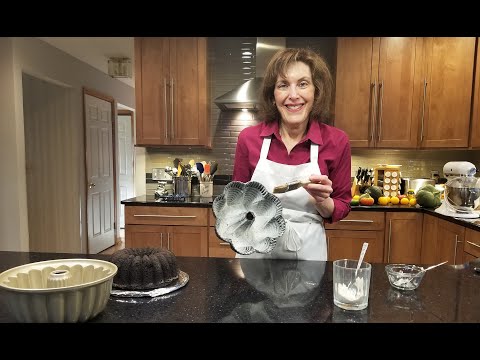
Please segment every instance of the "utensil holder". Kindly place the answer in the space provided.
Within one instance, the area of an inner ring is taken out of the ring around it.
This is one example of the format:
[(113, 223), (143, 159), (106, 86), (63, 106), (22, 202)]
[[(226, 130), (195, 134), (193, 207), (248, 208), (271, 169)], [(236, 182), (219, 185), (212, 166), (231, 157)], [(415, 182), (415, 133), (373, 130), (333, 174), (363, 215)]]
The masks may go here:
[(210, 181), (206, 182), (200, 182), (200, 196), (203, 197), (213, 197), (213, 181)]
[(175, 195), (184, 196), (188, 196), (190, 195), (189, 190), (189, 186), (190, 182), (188, 176), (178, 176), (174, 178), (174, 193)]

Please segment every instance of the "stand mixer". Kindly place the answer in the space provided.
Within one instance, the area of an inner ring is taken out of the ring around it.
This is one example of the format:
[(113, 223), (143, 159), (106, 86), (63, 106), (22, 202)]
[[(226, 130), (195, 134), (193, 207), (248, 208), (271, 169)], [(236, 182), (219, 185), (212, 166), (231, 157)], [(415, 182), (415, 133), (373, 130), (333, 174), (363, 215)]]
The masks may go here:
[(439, 207), (434, 211), (444, 215), (459, 218), (465, 218), (472, 219), (480, 217), (479, 212), (473, 211), (479, 205), (480, 191), (480, 179), (475, 177), (477, 170), (474, 164), (467, 162), (452, 161), (445, 164), (443, 168), (444, 177), (448, 179), (445, 188), (444, 199)]

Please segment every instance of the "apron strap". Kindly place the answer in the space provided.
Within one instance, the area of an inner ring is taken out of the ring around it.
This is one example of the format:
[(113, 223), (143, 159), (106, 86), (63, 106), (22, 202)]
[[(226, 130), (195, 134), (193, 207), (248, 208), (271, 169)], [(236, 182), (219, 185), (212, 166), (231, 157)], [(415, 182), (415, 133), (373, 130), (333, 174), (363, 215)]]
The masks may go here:
[(271, 136), (267, 136), (269, 137), (265, 137), (263, 141), (261, 151), (259, 160), (262, 160), (267, 158), (267, 156), (269, 149), (271, 141)]
[(310, 149), (310, 158), (312, 163), (318, 164), (318, 148), (319, 148), (318, 144), (311, 142)]

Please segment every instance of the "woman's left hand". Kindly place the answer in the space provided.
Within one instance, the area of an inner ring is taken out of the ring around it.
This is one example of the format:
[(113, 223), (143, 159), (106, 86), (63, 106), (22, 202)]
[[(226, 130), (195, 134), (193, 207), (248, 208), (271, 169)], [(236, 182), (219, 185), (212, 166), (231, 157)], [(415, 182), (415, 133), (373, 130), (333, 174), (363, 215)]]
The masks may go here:
[(330, 197), (330, 195), (333, 191), (332, 185), (332, 181), (325, 175), (312, 174), (309, 178), (311, 182), (310, 184), (304, 185), (305, 190), (314, 198), (316, 203), (320, 204)]

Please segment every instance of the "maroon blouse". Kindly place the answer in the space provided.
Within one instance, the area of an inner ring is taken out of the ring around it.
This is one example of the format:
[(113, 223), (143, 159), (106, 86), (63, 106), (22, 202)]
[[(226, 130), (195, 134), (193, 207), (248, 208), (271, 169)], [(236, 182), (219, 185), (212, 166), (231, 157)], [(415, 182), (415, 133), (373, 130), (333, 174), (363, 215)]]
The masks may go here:
[(287, 149), (281, 139), (277, 122), (267, 124), (263, 123), (245, 128), (240, 132), (236, 148), (233, 176), (233, 181), (249, 182), (258, 162), (264, 137), (273, 135), (267, 159), (282, 164), (297, 165), (306, 163), (310, 161), (310, 142), (315, 143), (319, 145), (318, 163), (322, 174), (327, 175), (332, 182), (333, 191), (331, 197), (334, 202), (334, 210), (331, 218), (325, 220), (329, 222), (336, 222), (347, 216), (350, 211), (351, 191), (351, 154), (348, 136), (340, 129), (318, 122), (312, 121), (305, 137), (288, 153)]

